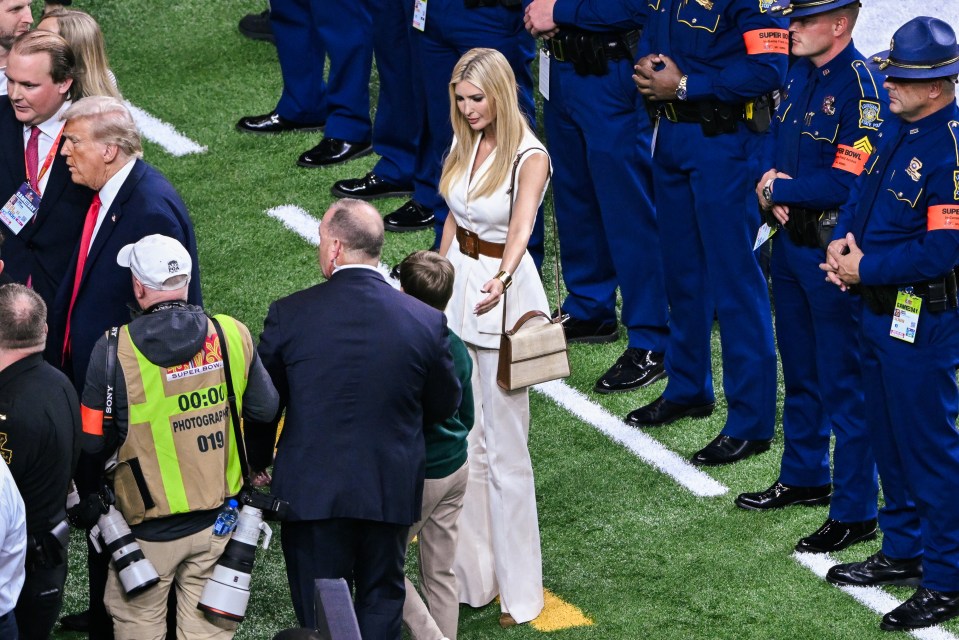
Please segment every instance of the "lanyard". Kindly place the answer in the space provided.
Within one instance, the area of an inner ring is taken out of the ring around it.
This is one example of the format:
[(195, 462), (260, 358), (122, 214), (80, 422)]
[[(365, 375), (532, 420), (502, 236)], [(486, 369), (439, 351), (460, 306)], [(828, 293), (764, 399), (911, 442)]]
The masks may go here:
[[(64, 123), (53, 142), (53, 144), (45, 159), (43, 164), (38, 171), (36, 182), (36, 192), (42, 196), (42, 192), (40, 190), (40, 182), (49, 169), (58, 150), (59, 145), (65, 125)], [(27, 165), (25, 151), (25, 166)], [(29, 185), (29, 176), (28, 174), (27, 179)]]

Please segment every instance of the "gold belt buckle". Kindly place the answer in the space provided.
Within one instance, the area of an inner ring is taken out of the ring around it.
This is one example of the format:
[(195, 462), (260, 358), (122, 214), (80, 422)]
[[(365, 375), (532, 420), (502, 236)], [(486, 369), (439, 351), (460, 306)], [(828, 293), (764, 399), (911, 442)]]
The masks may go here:
[(565, 52), (562, 40), (554, 39), (550, 39), (550, 44), (552, 52), (554, 59), (560, 62), (565, 62), (566, 60)]
[(460, 249), (462, 253), (474, 259), (478, 259), (479, 253), (479, 238), (477, 234), (471, 231), (462, 228), (462, 231), (460, 241)]
[(670, 102), (663, 103), (663, 111), (667, 119), (671, 122), (675, 123), (679, 122), (678, 115), (675, 108), (675, 105)]

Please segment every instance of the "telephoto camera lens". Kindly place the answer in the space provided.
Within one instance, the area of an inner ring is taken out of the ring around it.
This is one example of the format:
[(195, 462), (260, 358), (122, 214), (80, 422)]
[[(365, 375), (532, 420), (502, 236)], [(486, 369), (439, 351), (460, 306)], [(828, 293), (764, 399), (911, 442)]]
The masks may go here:
[(264, 534), (263, 549), (268, 547), (273, 532), (263, 520), (263, 513), (261, 509), (248, 505), (243, 505), (234, 532), (213, 572), (212, 577), (207, 581), (197, 607), (210, 615), (239, 622), (244, 619), (250, 596), (249, 588), (260, 532)]
[(99, 547), (96, 537), (98, 531), (105, 547), (110, 554), (123, 589), (128, 596), (134, 596), (160, 581), (159, 577), (153, 565), (144, 555), (139, 545), (122, 515), (111, 505), (105, 514), (100, 517), (95, 528), (90, 533), (95, 546)]

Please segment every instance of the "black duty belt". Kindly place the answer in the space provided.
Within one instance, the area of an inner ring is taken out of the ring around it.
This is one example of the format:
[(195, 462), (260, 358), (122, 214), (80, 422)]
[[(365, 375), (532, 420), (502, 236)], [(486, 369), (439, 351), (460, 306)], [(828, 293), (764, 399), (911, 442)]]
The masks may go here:
[(898, 291), (902, 289), (912, 288), (912, 292), (923, 299), (923, 310), (938, 313), (946, 310), (959, 308), (959, 298), (957, 298), (957, 279), (955, 269), (940, 279), (906, 285), (886, 285), (878, 286), (860, 285), (859, 290), (867, 307), (876, 314), (892, 316), (894, 312)]
[(793, 243), (799, 246), (821, 249), (825, 249), (829, 243), (838, 220), (838, 209), (820, 210), (789, 205), (789, 218), (784, 227)]
[(652, 118), (663, 117), (674, 123), (693, 123), (700, 124), (706, 136), (734, 133), (739, 130), (738, 123), (743, 122), (749, 131), (764, 132), (768, 130), (777, 97), (773, 95), (765, 95), (743, 103), (729, 103), (712, 100), (682, 101), (669, 101), (661, 102), (646, 100), (647, 110)]
[(614, 33), (594, 33), (571, 28), (563, 27), (554, 37), (544, 40), (544, 46), (554, 60), (572, 64), (579, 75), (605, 75), (608, 71), (608, 62), (623, 59), (633, 60), (641, 33), (639, 30)]

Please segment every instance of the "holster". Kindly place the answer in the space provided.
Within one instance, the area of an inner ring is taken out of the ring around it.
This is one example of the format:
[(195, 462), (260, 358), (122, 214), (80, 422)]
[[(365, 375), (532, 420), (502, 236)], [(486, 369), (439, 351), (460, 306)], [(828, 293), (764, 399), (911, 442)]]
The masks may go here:
[(737, 132), (738, 122), (741, 118), (741, 106), (733, 104), (710, 101), (696, 103), (699, 109), (699, 121), (704, 135), (708, 137)]
[(748, 130), (758, 133), (763, 133), (769, 130), (771, 123), (776, 101), (778, 94), (773, 95), (767, 94), (745, 103), (743, 120)]
[(894, 312), (899, 289), (912, 288), (913, 292), (924, 300), (923, 308), (929, 312), (938, 313), (959, 307), (959, 297), (957, 297), (957, 281), (955, 269), (940, 279), (908, 285), (860, 285), (859, 290), (867, 307), (876, 314), (892, 316)]

